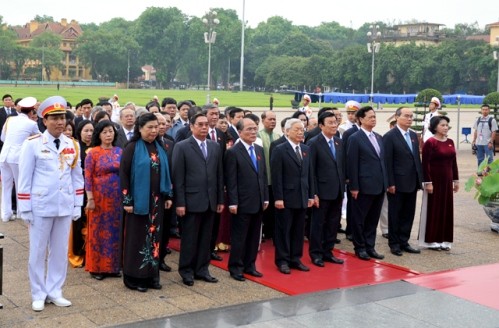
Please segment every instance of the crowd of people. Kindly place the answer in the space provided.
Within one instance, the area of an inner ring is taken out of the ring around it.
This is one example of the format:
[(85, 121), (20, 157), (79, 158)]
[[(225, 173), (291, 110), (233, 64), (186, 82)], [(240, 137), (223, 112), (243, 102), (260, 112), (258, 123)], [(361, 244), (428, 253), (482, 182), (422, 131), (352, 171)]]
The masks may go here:
[[(18, 101), (15, 110), (10, 95), (5, 95), (0, 109), (2, 190), (1, 215), (4, 222), (19, 217), (28, 222), (30, 243), (29, 270), (33, 311), (42, 311), (48, 302), (62, 307), (72, 305), (61, 293), (68, 266), (83, 267), (96, 281), (121, 276), (126, 287), (140, 292), (162, 288), (159, 271), (173, 271), (164, 259), (170, 253), (169, 238), (180, 238), (179, 274), (184, 285), (193, 286), (198, 279), (213, 284), (219, 280), (209, 272), (210, 260), (223, 260), (216, 251), (230, 250), (228, 265), (230, 277), (243, 282), (246, 276), (262, 277), (255, 264), (261, 241), (274, 242), (276, 269), (283, 274), (311, 269), (303, 262), (304, 242), (308, 238), (310, 263), (323, 268), (327, 262), (341, 266), (344, 261), (333, 254), (339, 231), (353, 243), (356, 256), (361, 260), (384, 259), (376, 250), (376, 231), (384, 205), (387, 210), (387, 235), (391, 253), (397, 256), (420, 253), (420, 249), (409, 244), (415, 213), (417, 192), (423, 190), (423, 209), (418, 239), (420, 247), (449, 252), (453, 241), (453, 193), (460, 188), (454, 143), (447, 137), (449, 118), (436, 114), (427, 120), (423, 135), (432, 134), (423, 144), (411, 127), (414, 117), (411, 108), (400, 107), (396, 110), (392, 129), (383, 136), (375, 132), (376, 111), (351, 100), (345, 104), (347, 121), (337, 107), (323, 107), (314, 115), (308, 104), (281, 122), (282, 135), (276, 131), (277, 121), (275, 111), (265, 110), (260, 117), (239, 107), (226, 107), (222, 112), (218, 101), (199, 107), (192, 100), (178, 101), (172, 98), (152, 99), (143, 109), (130, 102), (120, 107), (117, 96), (97, 104), (85, 98), (73, 108), (63, 97), (53, 96), (40, 103), (31, 96)], [(340, 219), (346, 211), (347, 226), (343, 230)], [(440, 104), (436, 97), (432, 101), (431, 114)]]

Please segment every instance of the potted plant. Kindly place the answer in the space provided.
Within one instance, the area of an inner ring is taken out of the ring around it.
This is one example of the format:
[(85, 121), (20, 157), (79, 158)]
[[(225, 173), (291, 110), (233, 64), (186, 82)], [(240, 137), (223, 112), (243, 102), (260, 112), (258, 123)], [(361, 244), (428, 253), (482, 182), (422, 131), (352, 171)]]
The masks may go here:
[(499, 233), (499, 158), (487, 165), (487, 156), (479, 167), (478, 172), (469, 178), (465, 186), (465, 191), (471, 191), (472, 189), (476, 189), (475, 199), (478, 199), (479, 204), (483, 205), (485, 212), (492, 222), (491, 227), (490, 225), (492, 231)]

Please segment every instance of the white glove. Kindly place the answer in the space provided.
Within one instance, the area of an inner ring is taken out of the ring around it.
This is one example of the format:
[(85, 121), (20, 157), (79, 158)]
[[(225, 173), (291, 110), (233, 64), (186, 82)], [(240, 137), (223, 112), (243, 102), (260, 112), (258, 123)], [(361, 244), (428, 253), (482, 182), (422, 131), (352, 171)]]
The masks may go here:
[(81, 216), (81, 207), (79, 206), (75, 206), (77, 207), (74, 207), (73, 211), (72, 220), (74, 221), (78, 220)]
[(23, 220), (27, 223), (30, 223), (32, 226), (34, 219), (33, 221), (33, 216), (31, 211), (27, 212), (21, 212), (20, 215), (22, 219)]

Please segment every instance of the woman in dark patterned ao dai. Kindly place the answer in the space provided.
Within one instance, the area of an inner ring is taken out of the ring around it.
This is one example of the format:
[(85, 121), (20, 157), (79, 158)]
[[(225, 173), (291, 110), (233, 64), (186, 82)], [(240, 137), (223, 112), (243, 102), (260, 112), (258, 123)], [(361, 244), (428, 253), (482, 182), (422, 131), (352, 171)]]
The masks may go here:
[(172, 204), (171, 197), (171, 182), (169, 171), (167, 155), (163, 145), (158, 140), (158, 121), (156, 116), (150, 112), (138, 117), (134, 129), (133, 137), (127, 145), (123, 153), (120, 169), (120, 176), (124, 213), (123, 226), (123, 273), (125, 286), (145, 293), (148, 288), (162, 289), (159, 279), (160, 249), (162, 223), (165, 208), (170, 208)]

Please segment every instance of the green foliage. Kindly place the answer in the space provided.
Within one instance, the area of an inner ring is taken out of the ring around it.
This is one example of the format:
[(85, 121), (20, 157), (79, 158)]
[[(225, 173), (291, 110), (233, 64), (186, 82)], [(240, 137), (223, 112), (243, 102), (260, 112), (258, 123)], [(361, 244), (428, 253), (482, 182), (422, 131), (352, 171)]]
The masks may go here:
[(497, 108), (499, 104), (499, 92), (495, 91), (497, 92), (492, 92), (488, 94), (487, 95), (484, 99), (483, 102), (484, 104), (488, 104), (492, 106)]
[(497, 199), (499, 194), (499, 159), (495, 160), (491, 164), (487, 164), (488, 158), (485, 158), (483, 162), (479, 165), (478, 172), (480, 172), (480, 175), (475, 174), (470, 177), (467, 181), (465, 185), (465, 190), (469, 192), (473, 189), (476, 189), (475, 199), (478, 199), (478, 201), (481, 205), (485, 205), (492, 199)]
[(418, 103), (424, 103), (427, 107), (432, 97), (438, 97), (441, 103), (443, 102), (442, 94), (439, 91), (434, 89), (429, 88), (421, 91), (418, 94), (415, 101)]
[(62, 68), (62, 61), (64, 57), (63, 51), (60, 49), (62, 38), (58, 35), (52, 32), (47, 31), (35, 37), (34, 37), (29, 47), (33, 55), (30, 59), (35, 59), (39, 61), (45, 71), (45, 77), (50, 80), (51, 73), (53, 68)]

